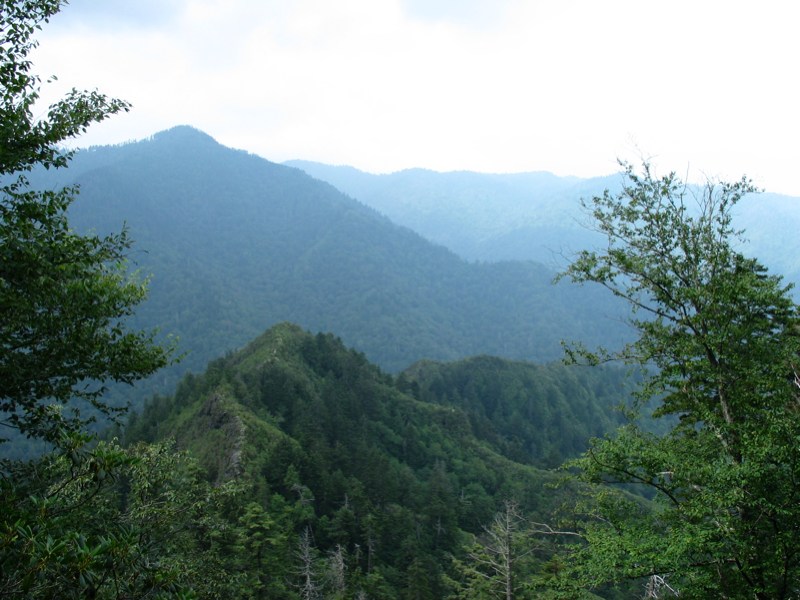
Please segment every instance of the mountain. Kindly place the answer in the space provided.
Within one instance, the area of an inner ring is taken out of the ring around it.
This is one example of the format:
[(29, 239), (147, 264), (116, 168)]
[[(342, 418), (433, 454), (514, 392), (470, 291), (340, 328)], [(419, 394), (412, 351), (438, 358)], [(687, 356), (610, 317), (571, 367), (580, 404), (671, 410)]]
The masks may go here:
[[(242, 490), (237, 499), (242, 517), (260, 510), (269, 520), (261, 526), (259, 559), (249, 552), (241, 564), (270, 565), (269, 576), (254, 593), (258, 597), (283, 597), (276, 588), (298, 579), (297, 542), (304, 531), (312, 531), (316, 556), (344, 556), (349, 590), (361, 586), (370, 598), (399, 598), (421, 585), (420, 597), (442, 598), (454, 575), (454, 556), (466, 560), (466, 547), (509, 499), (534, 521), (547, 520), (572, 491), (569, 487), (552, 489), (558, 475), (535, 468), (555, 452), (570, 457), (587, 446), (585, 437), (577, 448), (572, 445), (574, 431), (581, 437), (589, 428), (604, 433), (601, 423), (610, 423), (610, 406), (625, 399), (622, 371), (546, 367), (482, 358), (460, 364), (421, 364), (397, 379), (385, 373), (331, 334), (311, 334), (292, 324), (278, 324), (239, 351), (212, 362), (204, 374), (185, 377), (173, 397), (156, 398), (127, 427), (128, 442), (171, 438), (198, 458), (213, 481), (239, 480)], [(501, 431), (508, 425), (501, 416), (525, 408), (515, 449), (498, 436), (486, 435), (494, 422)], [(537, 569), (549, 559), (545, 543), (541, 540), (527, 568)], [(474, 372), (473, 395), (459, 381)], [(426, 401), (435, 386), (448, 401)], [(516, 460), (507, 452), (519, 453), (521, 448), (539, 449)], [(550, 419), (563, 410), (561, 425), (555, 428)], [(490, 399), (489, 388), (498, 393)]]
[(135, 244), (130, 257), (132, 265), (151, 278), (149, 300), (139, 308), (133, 324), (175, 335), (186, 358), (177, 366), (161, 372), (146, 391), (167, 392), (185, 370), (200, 371), (210, 359), (239, 347), (276, 322), (291, 321), (313, 331), (331, 331), (385, 369), (395, 372), (420, 359), (451, 360), (477, 354), (488, 354), (546, 362), (561, 357), (561, 338), (613, 344), (626, 333), (614, 319), (621, 311), (600, 291), (567, 284), (552, 285), (553, 272), (531, 261), (473, 265), (381, 215), (376, 211), (294, 168), (279, 165), (247, 153), (223, 147), (207, 135), (188, 127), (178, 127), (136, 143), (78, 151), (68, 170), (32, 173), (34, 185), (49, 187), (77, 182), (81, 193), (71, 209), (71, 224), (80, 230), (117, 231), (126, 225)]
[(576, 456), (586, 449), (587, 439), (601, 437), (623, 423), (622, 413), (617, 410), (630, 396), (630, 382), (619, 369), (610, 369), (567, 367), (558, 364), (540, 365), (485, 356), (480, 356), (452, 362), (422, 361), (403, 371), (398, 378), (398, 386), (425, 402), (458, 408), (468, 415), (472, 432), (479, 439), (490, 444), (505, 456), (519, 462), (545, 468), (556, 468), (568, 457)]
[(508, 174), (486, 174), (471, 172), (437, 172), (421, 169), (411, 169), (383, 175), (369, 174), (347, 166), (333, 166), (295, 159), (284, 164), (298, 168), (374, 208), (397, 223), (409, 227), (427, 239), (450, 249), (469, 261), (534, 260), (550, 266), (564, 267), (565, 257), (602, 239), (586, 227), (587, 217), (581, 212), (579, 200), (608, 188), (617, 188), (622, 180), (617, 175), (591, 179), (559, 177), (547, 172)]
[[(485, 174), (470, 172), (452, 172), (444, 173), (415, 169), (380, 175), (369, 174), (346, 166), (333, 166), (298, 160), (284, 163), (302, 169), (310, 175), (328, 183), (381, 212), (397, 223), (409, 227), (427, 239), (446, 247), (468, 260), (486, 261), (509, 260), (535, 260), (558, 269), (563, 268), (568, 257), (577, 250), (593, 247), (605, 239), (587, 227), (588, 221), (580, 206), (580, 201), (601, 194), (606, 188), (613, 192), (620, 188), (622, 178), (620, 174), (594, 178), (559, 177), (545, 172), (509, 174)], [(744, 252), (757, 257), (773, 271), (784, 275), (790, 281), (800, 285), (800, 254), (791, 242), (800, 224), (800, 198), (770, 193), (749, 195), (741, 201), (736, 211), (736, 225), (745, 231)]]
[[(786, 280), (800, 288), (800, 253), (794, 241), (800, 228), (800, 198), (764, 192), (747, 197), (735, 209), (735, 224), (744, 230), (744, 252), (759, 258), (773, 272), (783, 275)], [(795, 290), (796, 295), (800, 290)]]

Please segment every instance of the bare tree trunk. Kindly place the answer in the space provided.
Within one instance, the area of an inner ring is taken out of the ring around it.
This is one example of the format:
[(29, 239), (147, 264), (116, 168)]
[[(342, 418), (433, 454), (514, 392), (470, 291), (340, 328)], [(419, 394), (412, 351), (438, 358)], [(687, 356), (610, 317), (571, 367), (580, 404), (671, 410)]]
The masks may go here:
[(502, 596), (507, 600), (513, 600), (515, 591), (514, 573), (517, 561), (521, 558), (515, 551), (515, 538), (523, 518), (516, 503), (512, 501), (506, 501), (503, 512), (496, 514), (490, 526), (484, 528), (486, 535), (486, 541), (479, 552), (471, 553), (470, 557), (475, 563), (483, 566), (491, 575), (485, 575), (497, 583), (496, 592), (502, 591)]
[(346, 591), (346, 560), (344, 548), (338, 543), (336, 547), (331, 553), (329, 560), (330, 583), (336, 597), (344, 598)]
[(317, 582), (314, 561), (314, 552), (312, 538), (310, 528), (306, 527), (300, 537), (297, 555), (300, 561), (300, 574), (301, 578), (300, 593), (302, 600), (317, 600), (320, 594)]

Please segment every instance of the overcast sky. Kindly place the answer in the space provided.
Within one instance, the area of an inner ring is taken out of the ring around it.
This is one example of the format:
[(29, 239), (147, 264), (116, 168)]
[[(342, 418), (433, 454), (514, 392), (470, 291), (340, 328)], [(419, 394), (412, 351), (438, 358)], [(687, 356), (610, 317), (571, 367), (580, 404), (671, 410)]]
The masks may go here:
[(43, 98), (51, 99), (72, 86), (99, 90), (132, 102), (134, 110), (92, 128), (78, 145), (115, 143), (142, 138), (178, 124), (194, 125), (227, 146), (241, 148), (278, 162), (295, 158), (353, 166), (370, 172), (389, 172), (411, 167), (490, 172), (549, 171), (562, 175), (595, 176), (616, 171), (616, 159), (650, 158), (660, 171), (675, 170), (696, 179), (704, 175), (736, 180), (745, 173), (770, 191), (800, 195), (797, 141), (800, 137), (799, 9), (789, 0), (293, 0), (74, 0), (44, 28), (34, 60), (40, 76), (58, 75), (59, 83), (47, 86)]

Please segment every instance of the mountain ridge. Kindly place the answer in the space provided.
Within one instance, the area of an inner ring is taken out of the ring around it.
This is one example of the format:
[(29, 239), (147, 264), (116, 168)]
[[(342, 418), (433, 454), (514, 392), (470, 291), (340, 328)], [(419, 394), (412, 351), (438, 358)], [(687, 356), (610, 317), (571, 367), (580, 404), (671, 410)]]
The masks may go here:
[(213, 358), (240, 347), (274, 323), (289, 321), (313, 331), (333, 332), (393, 373), (420, 359), (450, 360), (481, 353), (547, 362), (561, 357), (560, 340), (581, 338), (588, 343), (624, 338), (625, 333), (614, 321), (622, 309), (599, 291), (563, 283), (552, 285), (553, 272), (535, 262), (469, 263), (442, 246), (430, 243), (407, 227), (395, 224), (375, 210), (300, 171), (221, 144), (191, 127), (178, 127), (137, 142), (77, 152), (68, 170), (31, 173), (31, 182), (40, 187), (80, 184), (80, 194), (70, 209), (70, 221), (75, 229), (103, 234), (127, 227), (135, 243), (129, 259), (145, 275), (151, 275), (150, 295), (131, 323), (177, 336), (187, 356), (180, 365), (161, 373), (140, 394), (169, 392), (184, 371), (199, 371)]
[[(310, 161), (294, 160), (284, 163), (297, 167), (371, 206), (394, 221), (409, 227), (430, 241), (444, 245), (463, 258), (474, 261), (535, 260), (558, 270), (562, 270), (573, 252), (601, 244), (604, 238), (590, 229), (589, 222), (580, 205), (580, 201), (603, 193), (607, 189), (613, 193), (619, 190), (623, 180), (622, 173), (590, 178), (562, 177), (544, 172), (505, 174), (466, 172), (440, 172), (413, 169), (387, 174), (371, 174), (346, 166), (332, 166)], [(744, 252), (757, 257), (772, 270), (781, 274), (796, 285), (800, 283), (800, 255), (785, 243), (800, 225), (800, 198), (768, 192), (749, 195), (742, 199), (734, 212), (736, 226), (745, 230)], [(689, 186), (688, 193), (695, 193), (697, 186)]]
[(410, 228), (432, 242), (444, 245), (463, 258), (472, 261), (533, 260), (557, 269), (564, 267), (562, 254), (577, 251), (597, 241), (583, 222), (578, 200), (590, 190), (617, 187), (621, 181), (619, 174), (588, 179), (558, 176), (545, 171), (500, 174), (465, 171), (439, 172), (423, 169), (411, 169), (385, 174), (371, 174), (345, 166), (338, 167), (307, 161), (294, 160), (283, 163), (302, 169), (313, 177), (330, 183), (344, 192), (374, 208), (395, 222)]
[[(494, 398), (478, 390), (478, 404), (470, 406), (455, 399), (432, 402), (422, 397), (432, 388), (427, 380), (412, 394), (410, 379), (389, 376), (335, 336), (311, 333), (291, 323), (281, 323), (270, 328), (242, 349), (212, 362), (203, 374), (186, 376), (173, 397), (155, 398), (125, 431), (129, 442), (156, 441), (171, 436), (201, 462), (209, 478), (218, 484), (234, 479), (240, 484), (239, 506), (259, 506), (270, 515), (269, 532), (275, 542), (263, 547), (263, 559), (273, 566), (260, 591), (264, 597), (288, 597), (277, 592), (282, 582), (297, 579), (294, 548), (303, 531), (313, 532), (314, 544), (321, 557), (338, 551), (347, 556), (350, 587), (361, 587), (375, 598), (396, 598), (401, 591), (421, 586), (429, 597), (445, 597), (459, 570), (452, 557), (467, 557), (466, 551), (505, 502), (513, 500), (530, 519), (544, 521), (573, 492), (571, 486), (554, 488), (560, 477), (537, 466), (556, 455), (576, 453), (559, 429), (555, 438), (544, 431), (548, 424), (531, 413), (531, 427), (522, 432), (516, 447), (504, 441), (512, 432), (498, 421), (497, 435), (476, 435), (475, 426), (487, 427), (480, 417), (485, 400), (512, 410), (524, 405), (552, 410), (571, 400), (592, 405), (595, 415), (608, 415), (611, 403), (591, 391), (599, 385), (615, 387), (623, 381), (621, 372), (608, 371), (599, 378), (585, 370), (574, 370), (572, 382), (562, 386), (563, 367), (513, 364), (496, 358), (466, 361), (464, 365), (435, 365), (457, 374), (469, 371), (505, 392)], [(541, 384), (528, 390), (525, 402), (515, 401), (517, 379), (503, 377), (513, 371)], [(541, 542), (529, 567), (537, 570), (550, 558)], [(510, 455), (525, 448), (538, 450), (520, 461)], [(567, 427), (582, 428), (593, 424), (568, 422)], [(579, 389), (587, 397), (566, 399)]]

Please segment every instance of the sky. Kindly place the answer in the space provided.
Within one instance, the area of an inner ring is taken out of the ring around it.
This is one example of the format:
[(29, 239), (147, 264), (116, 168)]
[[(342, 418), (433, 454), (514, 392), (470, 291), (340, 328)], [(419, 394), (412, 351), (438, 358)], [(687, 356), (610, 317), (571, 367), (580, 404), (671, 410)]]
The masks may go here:
[(769, 191), (800, 196), (797, 141), (800, 137), (800, 38), (796, 31), (800, 8), (788, 0), (229, 0), (73, 0), (39, 33), (40, 46), (33, 56), (35, 72), (44, 78), (56, 74), (59, 81), (43, 86), (42, 99), (52, 101), (71, 88), (95, 89), (133, 103), (132, 111), (92, 127), (75, 145), (114, 144), (143, 138), (182, 123), (202, 130), (226, 146), (242, 149), (276, 162), (304, 159), (382, 173), (417, 167), (441, 171), (464, 170), (499, 173), (541, 171), (584, 177), (605, 175), (619, 170), (617, 160), (650, 161), (658, 172), (675, 171), (690, 180), (748, 178)]

